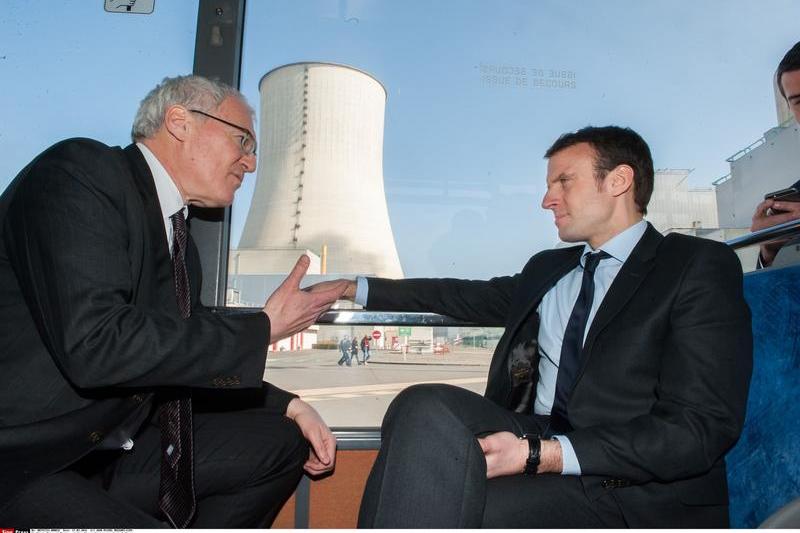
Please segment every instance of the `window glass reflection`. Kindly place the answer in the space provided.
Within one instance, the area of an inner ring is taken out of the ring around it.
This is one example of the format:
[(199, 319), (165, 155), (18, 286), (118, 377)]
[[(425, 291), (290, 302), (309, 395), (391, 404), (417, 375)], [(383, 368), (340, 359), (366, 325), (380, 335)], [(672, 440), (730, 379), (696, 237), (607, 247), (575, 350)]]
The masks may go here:
[(0, 190), (4, 189), (25, 164), (48, 146), (64, 138), (85, 137), (97, 139), (109, 145), (125, 146), (130, 143), (131, 123), (141, 98), (164, 77), (192, 72), (198, 0), (179, 2), (156, 2), (152, 14), (108, 13), (103, 8), (103, 2), (68, 1), (64, 2), (32, 2), (12, 0), (4, 2), (0, 15), (0, 75), (3, 81), (0, 117)]

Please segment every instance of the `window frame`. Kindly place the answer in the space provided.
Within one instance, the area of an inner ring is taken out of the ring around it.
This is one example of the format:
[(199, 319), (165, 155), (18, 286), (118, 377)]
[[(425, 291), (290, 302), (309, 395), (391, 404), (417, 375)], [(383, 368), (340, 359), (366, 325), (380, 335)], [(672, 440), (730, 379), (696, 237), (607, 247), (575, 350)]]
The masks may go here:
[[(240, 81), (245, 11), (245, 0), (199, 0), (193, 69), (193, 74), (217, 79), (239, 89)], [(207, 208), (191, 207), (192, 221), (190, 232), (198, 249), (204, 280), (200, 297), (202, 303), (207, 306), (225, 306), (231, 222), (231, 206), (224, 208)]]

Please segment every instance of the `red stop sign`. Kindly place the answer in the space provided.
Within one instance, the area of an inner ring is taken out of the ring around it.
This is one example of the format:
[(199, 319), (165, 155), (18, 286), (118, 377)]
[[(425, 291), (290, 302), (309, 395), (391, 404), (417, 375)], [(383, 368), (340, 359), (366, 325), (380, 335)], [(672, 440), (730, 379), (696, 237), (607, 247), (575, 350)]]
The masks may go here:
[(376, 330), (372, 332), (372, 337), (375, 341), (376, 340), (380, 339), (381, 335), (381, 332), (377, 330)]

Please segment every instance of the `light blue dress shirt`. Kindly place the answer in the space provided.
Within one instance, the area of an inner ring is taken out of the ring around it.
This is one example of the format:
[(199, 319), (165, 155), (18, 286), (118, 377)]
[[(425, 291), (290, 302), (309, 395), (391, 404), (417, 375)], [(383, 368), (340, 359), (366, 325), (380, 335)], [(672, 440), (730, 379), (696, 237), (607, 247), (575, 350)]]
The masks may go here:
[[(582, 280), (586, 253), (595, 251), (586, 243), (579, 265), (559, 280), (544, 296), (537, 309), (540, 319), (538, 338), (540, 353), (534, 414), (549, 415), (553, 404), (562, 342), (567, 323), (578, 296)], [(642, 220), (612, 238), (597, 249), (607, 252), (610, 256), (600, 262), (594, 275), (595, 287), (593, 300), (584, 334), (585, 339), (596, 313), (616, 276), (636, 245), (645, 233), (648, 224)], [(581, 475), (581, 468), (573, 447), (568, 438), (562, 435), (555, 435), (562, 447), (563, 463), (562, 475)], [(366, 306), (368, 295), (368, 283), (366, 278), (358, 276), (355, 303)]]
[[(544, 296), (537, 309), (540, 319), (538, 342), (540, 352), (536, 398), (534, 404), (534, 413), (541, 415), (549, 415), (554, 400), (563, 336), (581, 287), (586, 254), (595, 251), (586, 243), (578, 266), (558, 281)], [(618, 234), (598, 248), (611, 256), (599, 262), (594, 277), (595, 286), (593, 299), (584, 335), (584, 341), (594, 319), (596, 313), (616, 276), (647, 228), (647, 223), (642, 220)], [(564, 436), (555, 436), (561, 444), (563, 455), (563, 467), (562, 474), (573, 475), (581, 475), (580, 465), (569, 439)]]

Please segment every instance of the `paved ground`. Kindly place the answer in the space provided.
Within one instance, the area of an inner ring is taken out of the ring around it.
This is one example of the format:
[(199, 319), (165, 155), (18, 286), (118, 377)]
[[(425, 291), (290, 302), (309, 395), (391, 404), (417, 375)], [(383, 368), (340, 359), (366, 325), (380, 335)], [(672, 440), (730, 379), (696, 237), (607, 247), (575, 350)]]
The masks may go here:
[(330, 350), (307, 350), (295, 352), (271, 352), (268, 357), (265, 379), (281, 387), (296, 393), (315, 407), (330, 426), (343, 427), (350, 426), (379, 427), (384, 413), (394, 395), (412, 384), (428, 382), (454, 384), (482, 394), (485, 388), (491, 352), (487, 350), (479, 351), (460, 351), (443, 355), (421, 354), (403, 354), (374, 350), (367, 365), (337, 366), (340, 353)]

